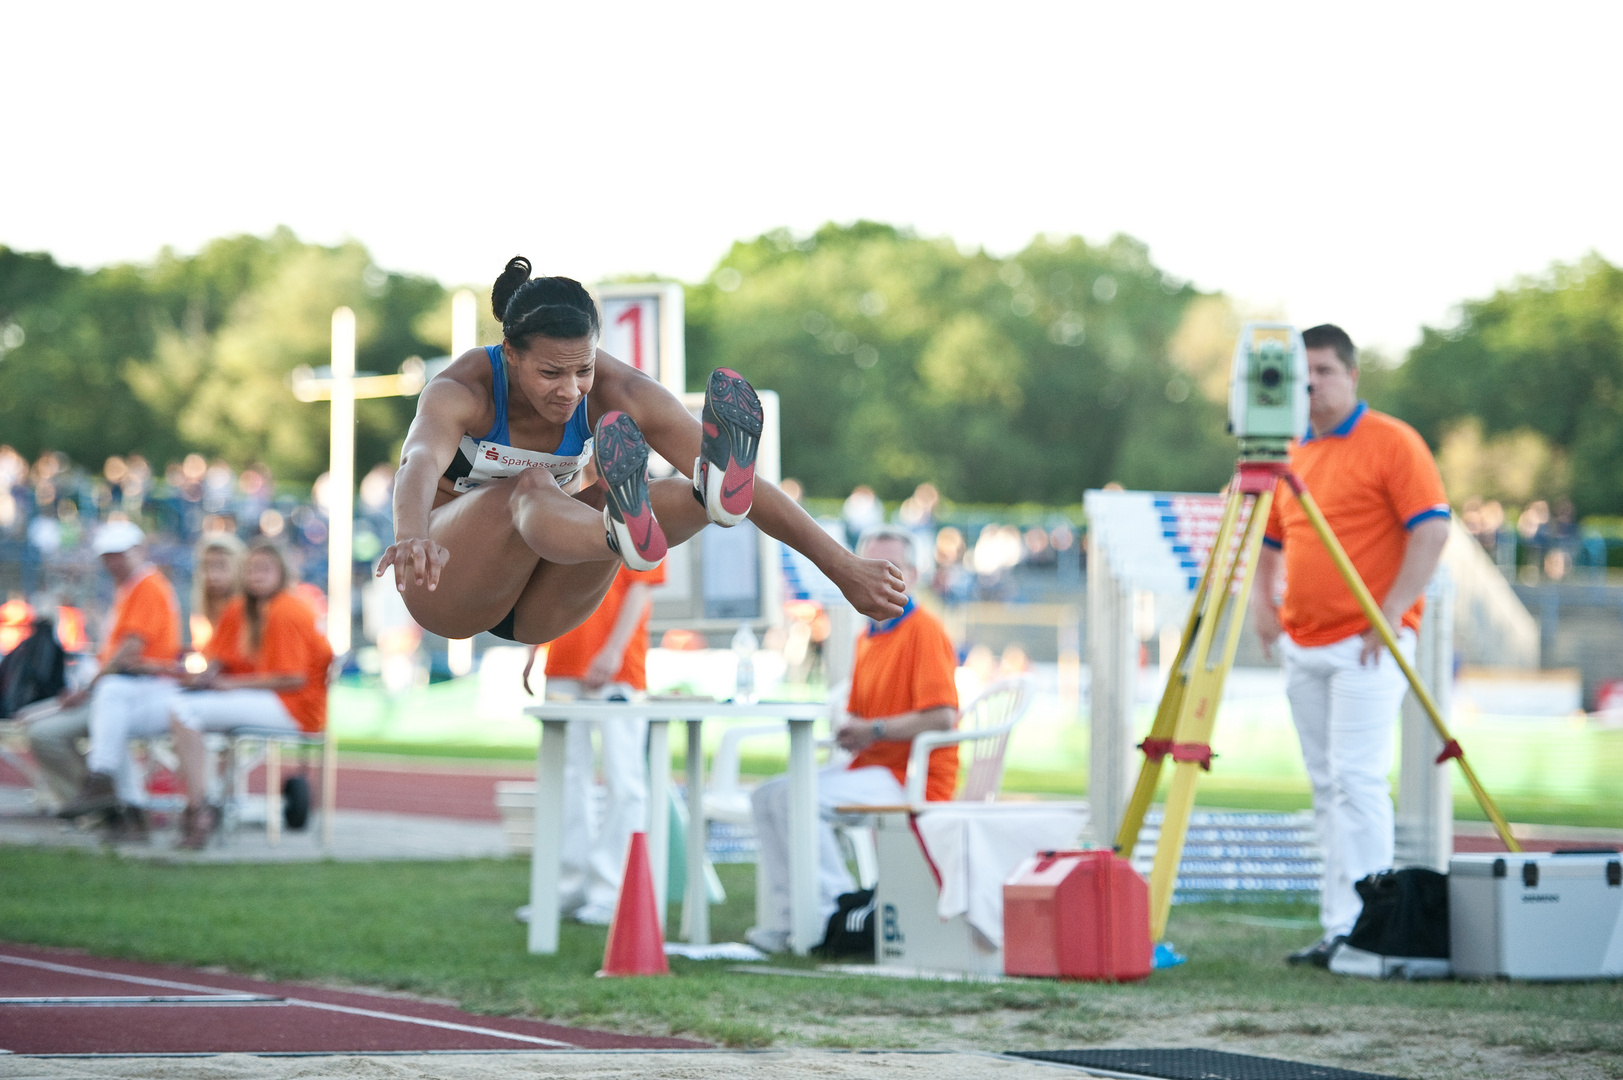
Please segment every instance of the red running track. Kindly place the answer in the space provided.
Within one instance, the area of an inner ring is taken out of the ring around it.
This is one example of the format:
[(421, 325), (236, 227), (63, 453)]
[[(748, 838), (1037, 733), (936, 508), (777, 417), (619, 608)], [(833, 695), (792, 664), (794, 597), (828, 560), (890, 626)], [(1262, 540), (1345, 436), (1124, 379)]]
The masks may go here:
[[(448, 763), (422, 763), (381, 764), (340, 760), (338, 771), (337, 800), (339, 809), (415, 814), (493, 822), (501, 820), (495, 802), (495, 784), (501, 780), (534, 780), (534, 766), (518, 763), (488, 766), (459, 766)], [(27, 786), (26, 778), (0, 760), (0, 785)], [(255, 793), (264, 791), (264, 772), (261, 768), (250, 775), (249, 789)], [(284, 758), (284, 775), (297, 770), (297, 766)], [(312, 784), (318, 783), (318, 770), (313, 767), (310, 774)]]
[(631, 1049), (699, 1049), (707, 1045), (685, 1039), (627, 1036), (515, 1018), (473, 1015), (448, 1006), (404, 998), (268, 982), (184, 968), (90, 957), (78, 952), (0, 943), (0, 1050), (24, 1054), (341, 1053), (466, 1050)]

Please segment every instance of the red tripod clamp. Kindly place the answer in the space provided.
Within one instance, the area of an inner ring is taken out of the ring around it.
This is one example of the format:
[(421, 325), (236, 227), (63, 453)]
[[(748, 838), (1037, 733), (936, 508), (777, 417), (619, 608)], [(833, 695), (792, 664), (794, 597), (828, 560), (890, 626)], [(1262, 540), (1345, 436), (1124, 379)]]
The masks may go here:
[(1213, 754), (1209, 745), (1204, 743), (1178, 743), (1171, 739), (1147, 738), (1137, 746), (1145, 753), (1149, 761), (1159, 765), (1169, 754), (1174, 762), (1191, 762), (1198, 763), (1203, 771), (1210, 771)]
[(1291, 470), (1288, 462), (1278, 461), (1242, 461), (1237, 464), (1233, 484), (1235, 490), (1248, 495), (1259, 495), (1272, 490), (1279, 478), (1284, 478), (1295, 493), (1300, 494), (1303, 485)]

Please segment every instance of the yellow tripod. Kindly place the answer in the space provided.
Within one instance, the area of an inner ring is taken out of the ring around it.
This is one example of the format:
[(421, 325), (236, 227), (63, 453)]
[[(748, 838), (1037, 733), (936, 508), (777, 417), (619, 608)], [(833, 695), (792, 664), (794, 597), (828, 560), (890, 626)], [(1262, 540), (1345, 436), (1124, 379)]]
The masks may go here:
[[(1510, 852), (1523, 850), (1444, 723), (1435, 702), (1399, 650), (1393, 631), (1305, 486), (1283, 460), (1240, 460), (1149, 737), (1141, 745), (1145, 758), (1114, 847), (1130, 859), (1168, 755), (1175, 765), (1150, 881), (1152, 940), (1160, 940), (1164, 933), (1200, 772), (1211, 769), (1210, 741), (1225, 680), (1234, 660), (1277, 479), (1286, 480), (1364, 613), (1396, 661), (1445, 746), (1436, 762), (1456, 759), (1474, 795)], [(1247, 501), (1251, 507), (1238, 548), (1234, 536)], [(1220, 629), (1227, 632), (1219, 644)]]

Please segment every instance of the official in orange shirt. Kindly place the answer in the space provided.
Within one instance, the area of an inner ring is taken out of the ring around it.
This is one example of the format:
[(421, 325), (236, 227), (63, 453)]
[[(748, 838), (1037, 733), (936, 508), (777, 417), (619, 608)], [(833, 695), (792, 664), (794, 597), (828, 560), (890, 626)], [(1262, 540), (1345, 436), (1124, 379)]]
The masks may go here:
[(217, 813), (206, 801), (207, 779), (203, 733), (246, 727), (301, 732), (322, 732), (327, 720), (327, 671), (334, 654), (317, 628), (313, 609), (291, 592), (287, 560), (275, 545), (261, 540), (250, 547), (245, 565), (245, 595), (225, 609), (204, 652), (209, 666), (171, 700), (170, 732), (182, 766), (182, 779), (188, 798), (180, 847), (202, 848), (215, 824)]
[[(567, 725), (560, 891), (561, 911), (584, 923), (605, 925), (612, 920), (631, 834), (646, 828), (648, 795), (646, 773), (646, 719), (619, 718)], [(621, 567), (601, 604), (585, 622), (549, 644), (545, 667), (548, 700), (598, 699), (627, 701), (646, 688), (646, 660), (653, 588), (665, 580), (662, 565), (646, 572)], [(600, 741), (606, 798), (601, 821), (595, 820), (592, 804), (594, 765), (592, 731), (595, 727)]]
[[(63, 696), (63, 712), (32, 726), (38, 760), (49, 769), (59, 769), (70, 760), (60, 743), (76, 719), (85, 726), (71, 734), (90, 736), (79, 793), (62, 808), (59, 816), (70, 817), (123, 809), (116, 817), (120, 833), (134, 839), (145, 839), (144, 787), (129, 755), (129, 740), (162, 734), (166, 723), (166, 701), (177, 690), (180, 646), (180, 609), (172, 585), (160, 570), (146, 561), (144, 532), (131, 521), (113, 521), (100, 527), (92, 545), (115, 584), (114, 602), (105, 620), (98, 673), (90, 685)], [(66, 750), (76, 759), (70, 736)], [(73, 714), (86, 704), (81, 720)]]
[[(904, 529), (880, 525), (865, 532), (856, 549), (861, 557), (887, 561), (899, 569), (909, 594), (902, 615), (882, 623), (871, 623), (857, 642), (847, 709), (849, 719), (836, 733), (837, 745), (854, 755), (848, 765), (831, 765), (818, 772), (819, 836), (819, 915), (824, 922), (837, 909), (837, 897), (855, 888), (833, 828), (834, 807), (847, 804), (894, 805), (906, 802), (905, 778), (913, 738), (924, 732), (952, 729), (957, 720), (956, 655), (944, 626), (932, 615), (918, 606), (910, 593), (919, 577), (914, 536)], [(757, 835), (760, 885), (767, 897), (759, 909), (765, 922), (747, 931), (746, 940), (767, 952), (785, 950), (791, 924), (788, 872), (788, 779), (784, 775), (759, 786), (751, 797)], [(930, 754), (925, 790), (927, 800), (950, 800), (957, 784), (957, 747), (942, 747)]]
[[(1290, 704), (1312, 790), (1316, 824), (1324, 861), (1321, 895), (1322, 939), (1287, 958), (1290, 962), (1326, 966), (1340, 939), (1350, 932), (1362, 908), (1353, 882), (1393, 865), (1394, 817), (1388, 778), (1394, 759), (1394, 726), (1407, 685), (1400, 669), (1362, 613), (1293, 493), (1279, 484), (1254, 582), (1252, 613), (1265, 653), (1280, 645)], [(1412, 662), (1425, 589), (1449, 534), (1449, 507), (1437, 467), (1421, 437), (1404, 422), (1369, 409), (1357, 396), (1357, 352), (1348, 334), (1328, 323), (1304, 331), (1310, 390), (1310, 431), (1291, 450), (1291, 462), (1397, 634), (1401, 651)], [(1281, 568), (1286, 578), (1282, 605), (1274, 608)]]

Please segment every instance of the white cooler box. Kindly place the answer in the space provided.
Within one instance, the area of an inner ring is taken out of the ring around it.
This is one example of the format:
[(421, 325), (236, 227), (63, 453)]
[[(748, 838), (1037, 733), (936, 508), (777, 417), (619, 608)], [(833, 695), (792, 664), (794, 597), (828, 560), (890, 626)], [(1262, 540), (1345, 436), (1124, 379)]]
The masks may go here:
[(1452, 970), (1457, 977), (1507, 977), (1536, 980), (1623, 978), (1623, 855), (1611, 852), (1552, 853), (1531, 852), (1510, 854), (1479, 853), (1455, 855), (1449, 863), (1449, 910)]

